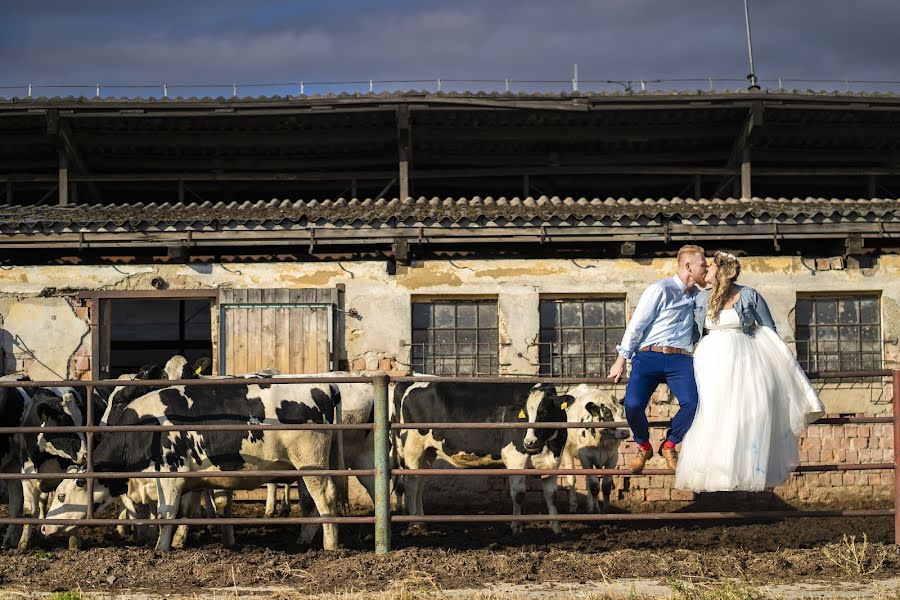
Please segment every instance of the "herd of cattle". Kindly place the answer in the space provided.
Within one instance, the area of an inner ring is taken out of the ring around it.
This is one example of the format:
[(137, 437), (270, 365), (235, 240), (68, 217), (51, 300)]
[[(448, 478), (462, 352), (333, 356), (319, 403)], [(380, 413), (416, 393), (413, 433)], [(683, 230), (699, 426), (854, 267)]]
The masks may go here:
[[(231, 491), (269, 485), (268, 515), (272, 511), (275, 485), (289, 483), (289, 478), (227, 477), (222, 472), (324, 469), (374, 469), (375, 457), (371, 430), (276, 430), (241, 431), (95, 432), (92, 463), (98, 472), (203, 472), (204, 476), (95, 480), (90, 500), (85, 479), (41, 479), (7, 480), (10, 518), (26, 515), (52, 519), (85, 518), (89, 500), (97, 511), (117, 501), (121, 503), (120, 517), (171, 519), (195, 514), (205, 496), (209, 515), (231, 516)], [(561, 394), (552, 384), (489, 383), (454, 383), (421, 381), (394, 385), (391, 419), (402, 423), (525, 422), (535, 425), (527, 429), (404, 429), (392, 438), (394, 467), (426, 469), (439, 459), (459, 468), (495, 467), (552, 469), (572, 467), (576, 456), (584, 468), (613, 468), (618, 458), (618, 447), (629, 431), (617, 428), (589, 427), (592, 422), (623, 421), (622, 406), (616, 399), (582, 384)], [(250, 375), (239, 385), (118, 386), (106, 395), (99, 388), (92, 397), (95, 426), (239, 424), (372, 423), (374, 412), (373, 385), (365, 383), (254, 384), (252, 378), (296, 377), (263, 372)], [(46, 474), (84, 472), (87, 447), (85, 433), (0, 433), (0, 470), (5, 473)], [(0, 427), (37, 427), (85, 425), (87, 411), (85, 388), (48, 388), (4, 387), (0, 389)], [(297, 481), (304, 515), (336, 516), (343, 510), (340, 491), (347, 479), (305, 475)], [(411, 515), (423, 515), (424, 477), (407, 476), (394, 483), (399, 505)], [(147, 366), (131, 378), (148, 380), (197, 378), (198, 371), (177, 355), (163, 365)], [(158, 551), (183, 545), (186, 528), (171, 526), (132, 528), (136, 539), (155, 534)], [(28, 547), (32, 542), (32, 527), (9, 525), (2, 547)], [(509, 477), (514, 514), (520, 514), (525, 492), (525, 477)], [(541, 478), (549, 515), (555, 515), (556, 476)], [(600, 480), (588, 476), (588, 512), (599, 512)], [(338, 547), (337, 525), (321, 525), (325, 550)], [(40, 529), (45, 536), (65, 532), (75, 535), (74, 526), (47, 522)], [(569, 429), (540, 428), (540, 423), (585, 422), (585, 428)], [(302, 525), (299, 542), (310, 543), (319, 526)], [(612, 478), (603, 477), (603, 511), (608, 510)], [(569, 478), (569, 511), (577, 511), (574, 477)], [(374, 478), (359, 476), (360, 482), (374, 498)], [(230, 527), (222, 527), (224, 545), (235, 541)], [(551, 520), (551, 527), (558, 532), (560, 523)]]

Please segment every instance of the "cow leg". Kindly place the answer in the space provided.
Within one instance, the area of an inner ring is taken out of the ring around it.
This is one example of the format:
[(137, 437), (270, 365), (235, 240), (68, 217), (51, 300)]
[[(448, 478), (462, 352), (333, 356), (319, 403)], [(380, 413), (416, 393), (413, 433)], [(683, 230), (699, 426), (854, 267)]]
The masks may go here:
[[(193, 491), (180, 496), (178, 516), (192, 518), (199, 514), (202, 497), (201, 492), (197, 491)], [(172, 547), (180, 549), (185, 547), (189, 530), (187, 525), (179, 525), (175, 527), (175, 532), (172, 541)]]
[[(578, 509), (577, 495), (576, 490), (576, 475), (566, 475), (565, 478), (568, 488), (568, 512), (572, 514), (576, 513)], [(570, 469), (574, 468), (574, 461), (572, 455), (564, 451), (561, 458), (560, 469)]]
[[(159, 519), (177, 519), (181, 498), (182, 481), (175, 479), (157, 479), (156, 482), (158, 501), (157, 506), (157, 514)], [(156, 550), (160, 552), (166, 552), (171, 551), (173, 534), (175, 529), (174, 525), (169, 524), (161, 526), (159, 536), (157, 541)]]
[[(598, 477), (594, 475), (585, 475), (586, 483), (586, 502), (587, 500), (586, 512), (590, 514), (595, 514), (599, 512), (599, 504), (597, 498), (600, 491), (600, 482)], [(600, 466), (594, 460), (594, 456), (585, 449), (579, 450), (579, 459), (583, 468), (588, 469), (599, 468)]]
[[(513, 503), (513, 516), (517, 516), (522, 514), (522, 505), (524, 502), (526, 490), (526, 482), (524, 476), (509, 476), (511, 498)], [(510, 523), (513, 534), (519, 534), (522, 530), (522, 523), (519, 521), (511, 521)]]
[[(7, 480), (8, 508), (8, 513), (10, 518), (21, 518), (23, 509), (23, 489), (21, 480)], [(9, 524), (2, 542), (2, 547), (6, 549), (16, 546), (21, 539), (23, 531), (21, 525)]]
[[(602, 509), (603, 513), (609, 513), (611, 508), (610, 496), (615, 484), (611, 475), (604, 475), (602, 479), (603, 502)], [(604, 468), (613, 469), (617, 466), (618, 458), (618, 452), (612, 452), (607, 458)]]
[[(553, 476), (542, 477), (541, 481), (545, 502), (550, 516), (556, 516), (558, 513), (555, 502), (555, 496), (557, 489), (557, 478)], [(550, 521), (550, 526), (552, 531), (557, 534), (561, 534), (561, 527), (559, 521)]]
[(291, 483), (286, 483), (282, 485), (282, 490), (283, 494), (279, 510), (279, 516), (285, 517), (290, 515), (291, 509), (290, 499), (290, 495)]
[[(314, 517), (319, 515), (314, 502), (302, 478), (297, 481), (300, 511), (301, 517)], [(317, 524), (306, 524), (301, 527), (300, 543), (304, 545), (310, 545), (321, 526)]]
[(277, 484), (269, 483), (266, 486), (267, 492), (264, 516), (268, 518), (274, 517), (275, 513), (275, 507), (277, 495)]
[[(218, 512), (225, 518), (231, 518), (233, 509), (233, 491), (229, 490), (218, 490), (213, 492), (214, 504), (214, 512)], [(220, 532), (223, 546), (228, 547), (233, 546), (235, 542), (234, 529), (233, 525), (221, 525)]]
[[(46, 503), (41, 504), (41, 494), (39, 489), (35, 480), (22, 480), (23, 504), (23, 514), (43, 519), (45, 516), (45, 511)], [(18, 542), (18, 549), (27, 549), (31, 547), (33, 539), (33, 527), (30, 525), (24, 525), (22, 529), (22, 534)]]
[[(303, 481), (311, 496), (320, 515), (324, 517), (332, 517), (337, 516), (337, 498), (335, 485), (330, 477), (304, 476)], [(323, 524), (323, 549), (328, 550), (336, 550), (338, 546), (338, 535), (337, 524)]]

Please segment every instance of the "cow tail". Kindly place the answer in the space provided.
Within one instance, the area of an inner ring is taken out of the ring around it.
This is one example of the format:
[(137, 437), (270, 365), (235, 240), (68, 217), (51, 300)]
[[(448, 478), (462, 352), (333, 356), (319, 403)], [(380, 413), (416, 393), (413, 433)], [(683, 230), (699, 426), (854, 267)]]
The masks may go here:
[[(329, 454), (329, 468), (345, 471), (343, 430), (337, 429), (332, 436)], [(336, 492), (339, 510), (341, 514), (349, 514), (350, 507), (349, 502), (349, 478), (345, 476), (333, 477)], [(330, 384), (334, 402), (334, 424), (342, 424), (342, 408), (340, 388), (337, 384)]]

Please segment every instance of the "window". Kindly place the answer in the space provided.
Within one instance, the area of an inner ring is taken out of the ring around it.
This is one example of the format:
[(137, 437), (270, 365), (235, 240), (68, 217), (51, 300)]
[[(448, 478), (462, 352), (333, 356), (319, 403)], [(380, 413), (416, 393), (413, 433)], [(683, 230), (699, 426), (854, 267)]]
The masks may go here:
[(554, 299), (542, 300), (539, 305), (540, 321), (539, 357), (541, 376), (604, 376), (617, 357), (615, 346), (622, 338), (625, 327), (625, 300), (620, 299)]
[(475, 376), (497, 375), (499, 371), (498, 322), (497, 304), (495, 300), (445, 300), (429, 302), (413, 302), (412, 307), (412, 366), (414, 371), (425, 374)]
[(871, 295), (843, 296), (821, 296), (798, 299), (796, 309), (796, 343), (799, 363), (806, 371), (838, 371), (873, 370), (882, 368), (882, 346), (879, 298)]

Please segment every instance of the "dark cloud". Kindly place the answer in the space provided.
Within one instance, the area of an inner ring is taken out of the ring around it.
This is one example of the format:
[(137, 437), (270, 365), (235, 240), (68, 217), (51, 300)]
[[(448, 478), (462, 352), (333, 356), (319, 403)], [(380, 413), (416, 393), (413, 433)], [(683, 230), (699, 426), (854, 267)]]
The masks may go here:
[[(743, 78), (748, 72), (742, 0), (462, 0), (293, 2), (223, 0), (204, 2), (88, 2), (6, 2), (0, 24), (0, 84), (39, 83), (179, 83), (335, 81), (379, 79), (465, 79), (564, 80), (570, 78), (573, 62), (579, 65), (580, 79), (612, 79)], [(857, 2), (751, 0), (756, 69), (761, 78), (898, 80), (895, 29), (900, 20), (900, 4), (895, 0), (864, 0)], [(465, 87), (488, 88), (488, 84), (471, 83)], [(398, 84), (394, 88), (421, 87)]]

